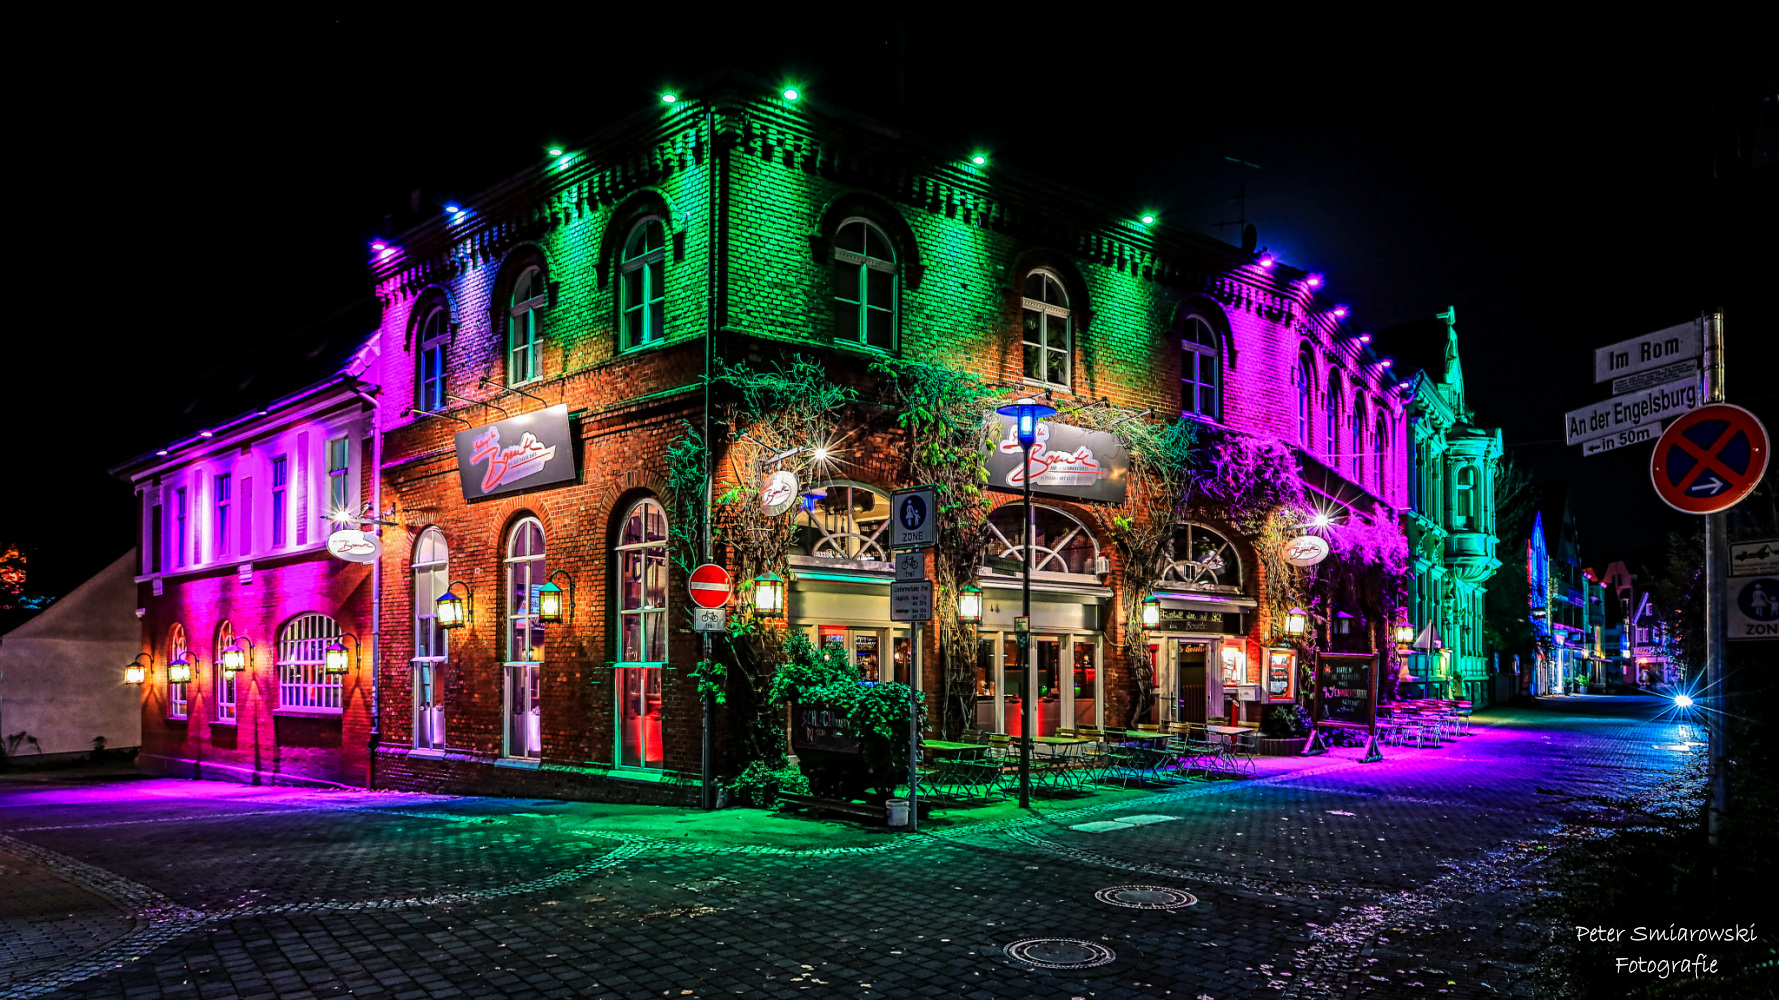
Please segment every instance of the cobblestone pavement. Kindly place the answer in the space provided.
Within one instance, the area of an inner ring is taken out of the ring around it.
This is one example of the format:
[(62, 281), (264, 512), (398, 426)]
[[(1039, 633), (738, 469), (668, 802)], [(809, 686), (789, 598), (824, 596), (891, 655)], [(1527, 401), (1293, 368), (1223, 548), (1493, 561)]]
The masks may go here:
[(1691, 751), (1675, 725), (1552, 710), (1479, 714), (1474, 733), (1437, 749), (1389, 750), (1384, 763), (1358, 764), (1354, 748), (1315, 758), (1266, 759), (1254, 777), (1157, 789), (1154, 795), (913, 835), (847, 833), (847, 847), (805, 850), (710, 839), (666, 839), (586, 804), (264, 788), (143, 778), (0, 788), (0, 997), (374, 997), (378, 998), (823, 996), (874, 997), (1351, 997), (1531, 995), (1520, 973), (1549, 933), (1519, 915), (1559, 829), (1612, 824), (1615, 810), (1586, 796), (1634, 796), (1675, 780)]

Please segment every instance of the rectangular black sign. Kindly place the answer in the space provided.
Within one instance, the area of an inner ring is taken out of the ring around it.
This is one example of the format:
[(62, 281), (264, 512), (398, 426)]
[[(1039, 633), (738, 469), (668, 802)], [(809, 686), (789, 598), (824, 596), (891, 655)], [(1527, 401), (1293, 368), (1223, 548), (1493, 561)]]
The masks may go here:
[(793, 703), (792, 745), (794, 749), (810, 749), (846, 753), (859, 753), (862, 748), (854, 724), (850, 718), (835, 711), (831, 705), (820, 703)]
[(576, 477), (574, 448), (570, 434), (567, 405), (560, 405), (459, 432), (454, 437), (463, 496), (471, 501), (525, 489), (572, 480)]
[(1159, 620), (1155, 630), (1164, 631), (1185, 631), (1205, 633), (1243, 634), (1241, 613), (1162, 607), (1159, 612)]
[[(1130, 457), (1121, 440), (1113, 435), (1041, 419), (1038, 424), (1031, 462), (1031, 487), (1034, 494), (1122, 504), (1130, 468)], [(989, 490), (1021, 494), (1024, 488), (1023, 450), (1018, 441), (1015, 417), (989, 414), (1001, 423), (1001, 439), (990, 447), (987, 461)]]
[(1336, 727), (1370, 729), (1373, 725), (1376, 656), (1369, 654), (1342, 654), (1322, 653), (1317, 655), (1316, 686), (1316, 723)]

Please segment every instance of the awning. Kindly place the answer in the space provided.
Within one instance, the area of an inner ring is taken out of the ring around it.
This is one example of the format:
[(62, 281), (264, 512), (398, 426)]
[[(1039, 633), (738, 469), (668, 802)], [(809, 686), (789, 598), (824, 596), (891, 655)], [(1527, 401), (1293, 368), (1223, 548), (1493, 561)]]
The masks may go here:
[(1443, 649), (1444, 645), (1443, 641), (1437, 630), (1436, 625), (1429, 623), (1417, 637), (1412, 645), (1413, 648), (1424, 651)]

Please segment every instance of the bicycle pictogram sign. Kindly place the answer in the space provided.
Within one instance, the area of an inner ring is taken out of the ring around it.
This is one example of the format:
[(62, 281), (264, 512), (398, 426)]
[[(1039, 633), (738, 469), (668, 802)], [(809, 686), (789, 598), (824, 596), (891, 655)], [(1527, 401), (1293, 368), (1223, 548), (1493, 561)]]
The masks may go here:
[(1658, 440), (1651, 461), (1651, 477), (1658, 495), (1672, 507), (1685, 513), (1708, 514), (1728, 509), (1746, 497), (1760, 481), (1768, 465), (1769, 443), (1765, 428), (1754, 414), (1738, 406), (1718, 403), (1704, 406), (1676, 418)]

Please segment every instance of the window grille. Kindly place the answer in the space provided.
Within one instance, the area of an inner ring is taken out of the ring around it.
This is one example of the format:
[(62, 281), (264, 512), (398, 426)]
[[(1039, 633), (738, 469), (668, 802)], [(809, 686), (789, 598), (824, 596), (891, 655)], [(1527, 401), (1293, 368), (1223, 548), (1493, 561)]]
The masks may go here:
[[(1092, 533), (1076, 519), (1063, 511), (1042, 505), (1031, 507), (1032, 568), (1037, 571), (1092, 575), (1097, 569), (1099, 547)], [(1023, 503), (1010, 503), (997, 508), (989, 517), (989, 552), (1004, 558), (1024, 561), (1026, 547), (1027, 511)]]

